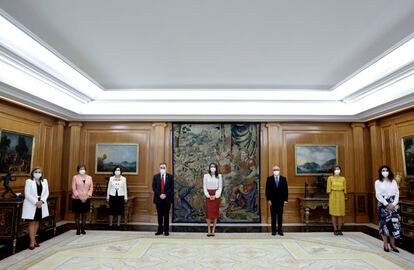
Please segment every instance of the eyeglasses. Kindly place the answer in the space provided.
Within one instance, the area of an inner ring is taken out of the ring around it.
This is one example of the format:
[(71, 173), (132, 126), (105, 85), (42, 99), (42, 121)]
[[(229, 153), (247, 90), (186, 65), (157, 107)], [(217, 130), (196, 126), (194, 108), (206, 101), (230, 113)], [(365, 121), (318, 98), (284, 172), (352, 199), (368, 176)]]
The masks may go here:
[(34, 173), (41, 173), (41, 171), (34, 171)]
[(166, 169), (166, 167), (160, 167), (160, 169)]

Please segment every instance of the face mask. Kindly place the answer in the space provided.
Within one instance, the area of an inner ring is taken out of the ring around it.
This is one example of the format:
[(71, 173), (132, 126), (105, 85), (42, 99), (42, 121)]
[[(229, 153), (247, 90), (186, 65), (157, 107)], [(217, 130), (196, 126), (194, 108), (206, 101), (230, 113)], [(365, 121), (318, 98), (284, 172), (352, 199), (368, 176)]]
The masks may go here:
[(273, 172), (274, 176), (279, 176), (280, 175), (280, 171), (278, 170), (274, 170)]
[(213, 174), (214, 173), (216, 172), (216, 168), (215, 167), (211, 167), (210, 170)]
[(79, 174), (84, 175), (86, 172), (86, 170), (82, 169), (80, 171), (79, 169)]
[(160, 169), (160, 173), (163, 174), (167, 173), (166, 172), (166, 169)]
[(40, 178), (42, 175), (42, 173), (33, 173), (34, 178), (36, 179), (40, 179)]
[(389, 172), (387, 171), (383, 171), (382, 174), (383, 177), (388, 177), (389, 176)]
[(115, 175), (117, 176), (121, 175), (121, 171), (115, 171)]
[(336, 170), (334, 171), (335, 175), (339, 175), (341, 171), (340, 170)]

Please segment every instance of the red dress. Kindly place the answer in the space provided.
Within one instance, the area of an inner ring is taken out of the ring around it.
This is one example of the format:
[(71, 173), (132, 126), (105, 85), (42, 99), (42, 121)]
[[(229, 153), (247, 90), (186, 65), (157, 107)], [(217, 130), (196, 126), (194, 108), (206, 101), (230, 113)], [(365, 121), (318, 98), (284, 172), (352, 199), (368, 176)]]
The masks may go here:
[[(216, 198), (215, 200), (211, 200), (210, 198), (206, 198), (206, 219), (217, 219), (219, 216), (220, 198)], [(216, 192), (216, 190), (214, 189), (208, 189), (208, 192), (210, 196), (214, 196)]]

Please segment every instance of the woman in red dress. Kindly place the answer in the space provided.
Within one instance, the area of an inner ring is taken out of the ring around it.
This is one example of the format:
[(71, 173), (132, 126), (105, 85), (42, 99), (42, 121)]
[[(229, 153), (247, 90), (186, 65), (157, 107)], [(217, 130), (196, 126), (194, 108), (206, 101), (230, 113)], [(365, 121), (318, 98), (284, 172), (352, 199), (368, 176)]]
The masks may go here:
[[(206, 196), (206, 220), (208, 227), (208, 232), (207, 236), (209, 237), (215, 235), (215, 229), (218, 217), (219, 217), (220, 198), (222, 191), (222, 175), (218, 173), (218, 165), (212, 162), (209, 166), (209, 173), (204, 175), (203, 184), (204, 195)], [(211, 227), (211, 222), (213, 224)]]

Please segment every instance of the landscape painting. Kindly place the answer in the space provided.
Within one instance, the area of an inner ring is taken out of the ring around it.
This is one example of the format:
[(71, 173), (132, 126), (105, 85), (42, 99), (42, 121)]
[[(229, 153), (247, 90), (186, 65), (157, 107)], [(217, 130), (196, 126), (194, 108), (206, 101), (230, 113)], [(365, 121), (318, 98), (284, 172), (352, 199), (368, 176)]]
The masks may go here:
[(9, 173), (13, 175), (29, 175), (31, 171), (32, 165), (32, 161), (34, 149), (34, 137), (30, 135), (13, 132), (5, 130), (0, 130), (0, 173)]
[(409, 176), (410, 177), (414, 176), (414, 136), (409, 136), (402, 138), (403, 157), (404, 163), (404, 170), (405, 176)]
[(207, 123), (203, 124), (187, 123), (173, 123), (173, 153), (174, 195), (173, 221), (185, 223), (205, 223), (205, 196), (203, 192), (203, 174), (208, 173), (209, 163), (216, 163), (223, 178), (223, 189), (221, 198), (219, 222), (260, 223), (259, 191), (260, 171), (260, 145), (259, 140), (260, 125), (256, 123)]
[(307, 145), (295, 144), (295, 165), (296, 170), (295, 171), (296, 175), (312, 175), (331, 174), (333, 166), (338, 164), (338, 145)]
[(121, 165), (123, 168), (123, 174), (138, 174), (139, 154), (139, 145), (130, 143), (96, 143), (96, 149), (95, 174), (111, 174), (116, 165)]

